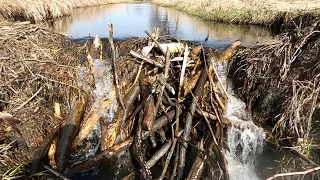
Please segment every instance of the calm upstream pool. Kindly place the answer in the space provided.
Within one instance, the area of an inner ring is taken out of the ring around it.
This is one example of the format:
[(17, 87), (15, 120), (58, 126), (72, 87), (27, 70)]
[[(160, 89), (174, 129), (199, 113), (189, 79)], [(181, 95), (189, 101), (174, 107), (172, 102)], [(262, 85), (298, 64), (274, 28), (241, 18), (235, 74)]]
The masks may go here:
[(243, 43), (243, 45), (255, 45), (265, 43), (273, 42), (273, 35), (269, 29), (261, 27), (244, 25), (238, 25), (206, 21), (198, 17), (188, 15), (180, 11), (175, 10), (171, 8), (162, 7), (146, 3), (136, 3), (132, 4), (115, 4), (96, 7), (82, 8), (74, 10), (71, 16), (64, 17), (57, 21), (51, 22), (49, 26), (57, 32), (65, 34), (72, 38), (77, 39), (87, 38), (89, 33), (93, 36), (97, 35), (101, 38), (106, 38), (109, 36), (107, 24), (111, 22), (114, 24), (114, 37), (117, 39), (124, 39), (130, 37), (144, 37), (147, 35), (142, 31), (147, 30), (151, 32), (153, 27), (157, 27), (164, 28), (161, 35), (170, 35), (181, 39), (194, 41), (216, 48), (228, 46), (234, 41), (240, 39)]

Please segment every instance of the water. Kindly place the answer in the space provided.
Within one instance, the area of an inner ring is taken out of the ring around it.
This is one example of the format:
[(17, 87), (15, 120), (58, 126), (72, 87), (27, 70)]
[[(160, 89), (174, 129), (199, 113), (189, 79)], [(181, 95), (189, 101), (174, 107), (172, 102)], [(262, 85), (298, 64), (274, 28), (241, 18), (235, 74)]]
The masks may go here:
[(228, 150), (225, 150), (226, 158), (228, 162), (228, 167), (230, 178), (232, 180), (242, 180), (246, 179), (255, 180), (259, 180), (260, 178), (257, 173), (256, 166), (259, 162), (257, 160), (258, 156), (262, 155), (265, 140), (266, 136), (264, 130), (254, 124), (249, 113), (247, 112), (246, 105), (244, 102), (237, 98), (234, 92), (231, 80), (227, 79), (227, 63), (218, 64), (216, 68), (222, 83), (227, 90), (230, 100), (227, 104), (226, 112), (224, 116), (232, 123), (232, 127), (229, 127), (227, 131), (227, 142)]
[[(100, 38), (105, 38), (109, 37), (108, 28), (108, 23), (112, 22), (114, 25), (114, 39), (125, 39), (129, 37), (146, 37), (146, 34), (142, 31), (146, 30), (151, 31), (153, 27), (157, 27), (164, 28), (161, 35), (170, 35), (180, 39), (201, 42), (205, 45), (216, 48), (225, 47), (229, 45), (236, 40), (241, 40), (244, 45), (254, 45), (264, 43), (268, 43), (273, 41), (273, 35), (269, 29), (261, 27), (244, 25), (236, 25), (224, 23), (220, 23), (209, 21), (205, 21), (198, 17), (191, 16), (171, 8), (162, 7), (146, 3), (137, 3), (133, 4), (115, 4), (96, 7), (83, 8), (74, 10), (71, 16), (65, 17), (62, 18), (49, 24), (50, 27), (57, 32), (65, 34), (75, 39), (83, 38), (87, 38), (90, 31), (91, 36), (99, 35)], [(204, 40), (208, 37), (207, 41)]]

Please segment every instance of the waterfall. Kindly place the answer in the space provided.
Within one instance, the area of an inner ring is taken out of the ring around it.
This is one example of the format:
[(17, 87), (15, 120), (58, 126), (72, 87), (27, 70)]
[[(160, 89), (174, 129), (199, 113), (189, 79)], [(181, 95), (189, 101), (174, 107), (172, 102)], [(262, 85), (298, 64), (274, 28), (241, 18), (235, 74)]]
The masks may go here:
[(255, 125), (246, 111), (246, 107), (245, 103), (235, 97), (232, 89), (228, 89), (231, 101), (227, 105), (226, 118), (232, 122), (233, 126), (228, 129), (227, 134), (227, 143), (229, 150), (226, 150), (226, 158), (228, 162), (228, 168), (231, 180), (241, 180), (245, 179), (256, 180), (260, 179), (255, 172), (255, 168), (256, 160), (257, 156), (261, 154), (263, 150), (264, 142), (266, 135), (262, 128)]
[(263, 152), (264, 141), (266, 136), (264, 130), (253, 123), (251, 116), (247, 111), (245, 103), (236, 97), (233, 88), (231, 80), (227, 79), (227, 63), (223, 63), (216, 66), (219, 77), (221, 77), (222, 84), (226, 87), (230, 100), (227, 104), (226, 112), (224, 117), (232, 122), (232, 127), (229, 127), (227, 131), (227, 142), (228, 150), (225, 150), (226, 158), (228, 162), (228, 169), (231, 180), (257, 180), (261, 179), (257, 175), (255, 169), (256, 162), (256, 158)]

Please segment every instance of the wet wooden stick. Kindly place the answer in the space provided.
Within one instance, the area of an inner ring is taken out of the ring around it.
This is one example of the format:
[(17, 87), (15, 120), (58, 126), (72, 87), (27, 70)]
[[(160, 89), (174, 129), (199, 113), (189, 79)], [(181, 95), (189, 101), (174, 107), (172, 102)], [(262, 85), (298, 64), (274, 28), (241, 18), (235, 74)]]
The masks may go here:
[[(168, 78), (169, 70), (171, 61), (170, 60), (170, 52), (168, 48), (167, 49), (165, 61), (164, 75), (163, 82), (164, 83), (166, 83)], [(160, 105), (162, 102), (163, 93), (165, 88), (165, 85), (162, 85), (160, 91), (158, 95), (156, 104), (155, 109), (155, 115), (157, 115), (158, 109)]]
[[(107, 26), (109, 26), (109, 40), (112, 56), (112, 63), (113, 69), (114, 83), (115, 85), (117, 98), (122, 109), (125, 111), (124, 116), (126, 116), (126, 111), (127, 111), (122, 99), (120, 92), (119, 87), (118, 77), (116, 69), (116, 53), (114, 44), (113, 39), (113, 24), (111, 23)], [(124, 118), (125, 120), (125, 117)]]
[(75, 148), (81, 141), (85, 139), (88, 135), (94, 128), (97, 124), (102, 114), (103, 113), (105, 112), (107, 108), (111, 103), (111, 101), (109, 100), (105, 100), (100, 103), (98, 108), (91, 107), (93, 108), (89, 111), (91, 112), (87, 114), (80, 126), (80, 129), (77, 136), (74, 138), (72, 147)]
[(177, 144), (176, 148), (176, 152), (174, 162), (174, 166), (173, 171), (171, 175), (170, 180), (175, 180), (176, 178), (177, 172), (179, 161), (179, 156), (180, 144)]
[(60, 130), (61, 130), (61, 126), (60, 125), (54, 129), (47, 137), (45, 137), (43, 142), (41, 146), (37, 151), (35, 154), (34, 158), (31, 164), (31, 174), (35, 174), (37, 172), (41, 169), (41, 166), (43, 159), (47, 152), (49, 148), (49, 147), (54, 140), (57, 136)]
[(134, 155), (139, 164), (141, 168), (141, 176), (145, 179), (151, 180), (152, 179), (151, 172), (146, 166), (146, 163), (144, 155), (142, 151), (142, 124), (143, 114), (144, 113), (140, 112), (137, 129), (137, 133), (135, 137), (134, 151), (135, 151)]
[(100, 163), (104, 158), (109, 158), (118, 153), (130, 147), (133, 141), (133, 138), (130, 138), (126, 140), (117, 145), (114, 146), (108, 149), (104, 150), (85, 161), (81, 163), (75, 165), (71, 167), (71, 171), (74, 172), (80, 172), (88, 170), (93, 167), (94, 167)]
[(228, 100), (230, 100), (230, 98), (226, 90), (226, 89), (223, 84), (220, 77), (217, 72), (214, 62), (212, 60), (213, 65), (212, 66), (213, 71), (215, 74), (215, 75), (217, 78), (220, 85), (223, 90), (224, 93)]
[(194, 161), (192, 166), (190, 170), (186, 179), (189, 180), (200, 180), (202, 178), (202, 174), (204, 169), (205, 159), (206, 161), (207, 157), (205, 154), (204, 157), (200, 157), (199, 153)]
[(165, 152), (166, 154), (169, 149), (172, 143), (172, 141), (169, 141), (161, 147), (151, 158), (151, 159), (147, 161), (145, 166), (146, 166), (147, 169), (149, 169), (154, 166), (157, 161), (164, 156)]
[[(215, 97), (223, 111), (227, 110), (226, 109), (225, 105), (224, 104), (221, 100), (219, 96), (218, 95), (218, 89), (216, 85), (213, 80), (212, 76), (212, 72), (214, 68), (213, 65), (214, 67), (214, 63), (215, 62), (211, 61), (209, 66), (208, 77), (209, 75), (209, 80), (211, 87), (211, 89)], [(215, 75), (218, 77), (218, 74)]]
[[(222, 166), (222, 169), (224, 173), (224, 179), (227, 180), (229, 179), (229, 174), (227, 168), (227, 160), (226, 160), (222, 149), (219, 145), (215, 136), (212, 128), (208, 119), (204, 116), (202, 117), (204, 117), (210, 132), (213, 139), (213, 145), (214, 143), (213, 149), (216, 155), (219, 159), (220, 162)], [(197, 106), (200, 110), (200, 107), (198, 103), (197, 102)], [(191, 94), (194, 96), (196, 95)], [(218, 118), (218, 113), (217, 116)], [(221, 127), (221, 122), (220, 125)]]
[(62, 174), (57, 171), (46, 165), (44, 165), (44, 168), (48, 170), (52, 173), (59, 177), (60, 178), (64, 180), (72, 180), (66, 177)]
[[(170, 150), (166, 159), (165, 165), (159, 178), (159, 180), (162, 180), (165, 176), (165, 174), (169, 165), (170, 162), (173, 154), (176, 147), (177, 140), (178, 139), (174, 138)], [(179, 131), (181, 132), (177, 135), (180, 136), (182, 136), (180, 135), (184, 132), (183, 131)]]
[[(118, 142), (122, 139), (117, 137), (120, 135), (120, 128), (126, 126), (122, 125), (125, 123), (124, 119), (122, 118), (127, 116), (128, 115), (124, 115), (125, 111), (121, 108), (119, 108), (116, 113), (115, 117), (111, 123), (107, 121), (101, 121), (102, 139), (101, 143), (101, 147), (103, 150), (112, 147), (113, 145), (118, 143)], [(138, 83), (133, 86), (125, 96), (124, 99), (124, 103), (127, 110), (131, 109), (131, 108), (141, 91), (141, 89)]]
[[(176, 116), (176, 110), (172, 110), (168, 112), (167, 115), (164, 115), (158, 118), (155, 122), (153, 127), (153, 131), (157, 131), (158, 130), (165, 125), (170, 121)], [(142, 134), (142, 139), (144, 140), (148, 138), (149, 135), (150, 137), (151, 131), (144, 131)], [(181, 115), (181, 111), (180, 109), (180, 114), (178, 115)]]
[(64, 172), (67, 166), (71, 151), (72, 147), (72, 143), (75, 136), (78, 132), (80, 127), (80, 123), (83, 117), (88, 100), (87, 96), (86, 95), (84, 99), (80, 99), (76, 101), (72, 111), (69, 115), (68, 119), (67, 120), (63, 125), (62, 129), (61, 130), (59, 141), (57, 148), (57, 152), (56, 161), (58, 166), (57, 170), (62, 173)]
[[(182, 134), (182, 139), (185, 141), (190, 138), (190, 134), (192, 127), (192, 119), (193, 119), (197, 104), (198, 101), (201, 95), (208, 76), (207, 72), (204, 70), (202, 70), (202, 73), (196, 87), (193, 99), (192, 99), (186, 118), (186, 122), (183, 135)], [(183, 142), (180, 149), (179, 160), (179, 164), (178, 169), (177, 178), (182, 178), (183, 170), (185, 166), (185, 159), (187, 147), (187, 143), (185, 142)]]

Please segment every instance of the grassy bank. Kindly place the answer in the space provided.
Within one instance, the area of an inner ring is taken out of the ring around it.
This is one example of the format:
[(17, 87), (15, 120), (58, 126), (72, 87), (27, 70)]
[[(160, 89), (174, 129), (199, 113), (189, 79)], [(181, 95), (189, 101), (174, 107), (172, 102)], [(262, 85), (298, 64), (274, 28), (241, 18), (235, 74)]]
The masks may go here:
[(57, 18), (62, 16), (69, 15), (74, 8), (102, 5), (106, 4), (126, 2), (131, 2), (134, 0), (49, 0), (51, 1), (43, 0), (32, 0), (16, 1), (12, 1), (0, 0), (0, 18), (13, 21), (20, 20), (27, 20), (35, 22), (39, 22), (45, 20)]
[(304, 0), (267, 0), (263, 1), (255, 0), (234, 0), (230, 1), (220, 0), (201, 0), (197, 1), (185, 0), (154, 0), (154, 3), (159, 5), (173, 7), (187, 12), (191, 14), (199, 16), (206, 19), (213, 20), (236, 23), (256, 24), (269, 26), (274, 25), (278, 23), (288, 22), (296, 17), (301, 15), (308, 16), (318, 16), (320, 13), (320, 1), (316, 0), (302, 1)]

